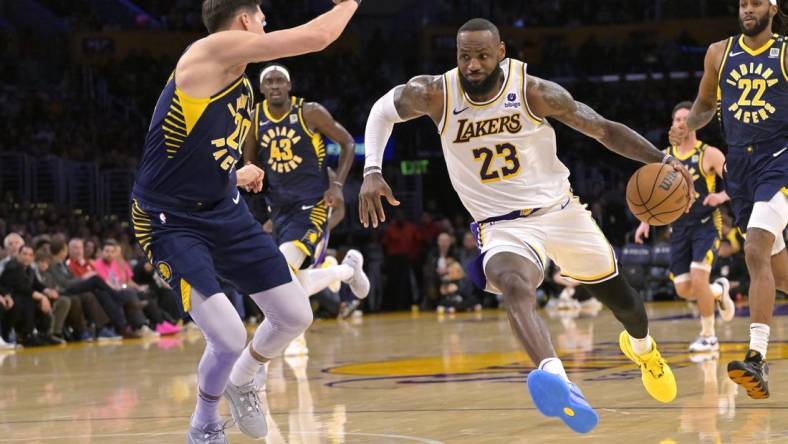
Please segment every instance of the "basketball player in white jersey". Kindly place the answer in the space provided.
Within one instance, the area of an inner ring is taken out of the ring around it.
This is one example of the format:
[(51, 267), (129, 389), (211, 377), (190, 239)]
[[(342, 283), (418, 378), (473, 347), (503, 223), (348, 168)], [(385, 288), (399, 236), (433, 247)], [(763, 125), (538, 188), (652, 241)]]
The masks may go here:
[(366, 227), (386, 220), (381, 200), (384, 196), (391, 205), (399, 205), (381, 174), (382, 154), (394, 124), (427, 115), (437, 124), (452, 185), (474, 220), (482, 253), (477, 262), (476, 281), (491, 291), (502, 293), (514, 333), (538, 369), (529, 374), (528, 387), (535, 405), (545, 415), (558, 417), (577, 433), (589, 432), (597, 423), (599, 418), (567, 375), (552, 345), (548, 330), (536, 311), (535, 291), (542, 280), (548, 256), (561, 267), (562, 274), (587, 285), (591, 293), (611, 309), (626, 330), (619, 336), (620, 349), (641, 368), (643, 384), (650, 395), (663, 403), (674, 400), (677, 388), (674, 376), (648, 333), (648, 321), (642, 299), (619, 273), (613, 250), (583, 204), (571, 195), (568, 169), (557, 159), (555, 133), (547, 117), (551, 117), (599, 141), (612, 151), (643, 163), (668, 162), (683, 174), (688, 184), (692, 183), (685, 168), (624, 125), (606, 120), (583, 103), (576, 102), (566, 90), (554, 83), (528, 75), (524, 62), (505, 58), (505, 48), (496, 26), (484, 19), (472, 19), (460, 28), (457, 37), (457, 68), (441, 76), (419, 76), (393, 89), (374, 104), (365, 129), (366, 161), (359, 205), (361, 223)]

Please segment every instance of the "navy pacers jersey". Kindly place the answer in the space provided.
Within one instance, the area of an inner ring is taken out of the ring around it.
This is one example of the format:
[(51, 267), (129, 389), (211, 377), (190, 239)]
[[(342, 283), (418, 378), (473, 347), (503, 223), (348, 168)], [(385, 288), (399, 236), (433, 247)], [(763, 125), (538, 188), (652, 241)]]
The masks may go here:
[(703, 162), (707, 145), (698, 139), (694, 148), (688, 153), (681, 155), (675, 146), (670, 147), (665, 150), (666, 153), (671, 155), (682, 163), (688, 170), (694, 181), (693, 184), (695, 191), (696, 200), (688, 213), (681, 216), (678, 220), (673, 223), (674, 228), (681, 226), (688, 226), (697, 224), (700, 222), (704, 223), (712, 216), (715, 226), (720, 230), (722, 221), (719, 209), (715, 207), (704, 205), (703, 202), (708, 195), (719, 191), (719, 182), (716, 174), (712, 172), (708, 172), (703, 169)]
[(258, 104), (255, 113), (256, 122), (255, 129), (258, 142), (258, 156), (264, 168), (267, 187), (265, 194), (268, 205), (272, 207), (283, 207), (298, 202), (318, 202), (328, 187), (328, 178), (325, 164), (326, 148), (321, 134), (311, 131), (303, 118), (303, 98), (292, 97), (289, 111), (278, 119), (274, 118), (269, 111), (267, 101)]
[(245, 136), (251, 129), (251, 113), (253, 109), (253, 90), (247, 77), (243, 75), (220, 92), (208, 98), (192, 98), (176, 87), (174, 72), (167, 83), (158, 100), (146, 138), (144, 152), (134, 187), (134, 196), (149, 201), (160, 201), (176, 199), (181, 202), (201, 206), (217, 202), (230, 195), (236, 187), (235, 166), (241, 156), (241, 149)]
[(786, 51), (786, 37), (775, 34), (762, 48), (752, 49), (746, 46), (742, 35), (729, 38), (719, 72), (719, 82), (718, 97), (721, 118), (726, 141), (732, 150), (741, 150), (751, 145), (769, 142), (777, 138), (784, 138), (788, 130), (788, 74), (784, 62)]

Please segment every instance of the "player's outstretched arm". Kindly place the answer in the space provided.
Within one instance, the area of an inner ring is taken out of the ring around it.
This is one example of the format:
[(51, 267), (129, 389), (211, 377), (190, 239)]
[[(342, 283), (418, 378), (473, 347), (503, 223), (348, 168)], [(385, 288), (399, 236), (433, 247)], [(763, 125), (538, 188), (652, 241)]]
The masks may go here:
[(344, 201), (342, 191), (343, 186), (349, 173), (353, 163), (355, 152), (355, 142), (351, 134), (339, 123), (334, 118), (323, 106), (315, 102), (305, 103), (303, 110), (304, 118), (307, 125), (313, 128), (333, 141), (339, 144), (341, 148), (336, 175), (330, 182), (328, 190), (324, 193), (324, 199), (327, 205), (333, 207), (336, 202), (342, 206)]
[(211, 58), (222, 66), (229, 67), (290, 57), (323, 50), (340, 36), (358, 7), (357, 0), (344, 0), (335, 5), (331, 10), (304, 24), (293, 28), (262, 34), (244, 31), (228, 31), (215, 33), (195, 43), (195, 49), (205, 56)]
[(725, 41), (720, 41), (709, 46), (704, 59), (704, 73), (700, 82), (698, 94), (687, 117), (687, 130), (694, 131), (702, 128), (712, 120), (715, 114), (717, 105), (717, 93), (719, 72), (719, 68), (725, 48)]
[(368, 227), (370, 223), (376, 228), (380, 222), (385, 222), (385, 214), (381, 200), (384, 196), (390, 204), (395, 206), (400, 205), (382, 175), (382, 163), (385, 147), (395, 124), (426, 115), (430, 116), (435, 122), (439, 122), (443, 111), (443, 85), (442, 76), (416, 76), (406, 84), (395, 87), (376, 102), (370, 112), (365, 131), (365, 158), (364, 179), (359, 196), (359, 217), (363, 226)]
[(530, 107), (538, 117), (551, 117), (584, 134), (595, 139), (608, 149), (624, 157), (645, 163), (670, 162), (674, 169), (681, 173), (687, 182), (690, 199), (690, 207), (694, 199), (694, 193), (693, 181), (687, 169), (678, 161), (660, 151), (646, 139), (625, 125), (604, 118), (586, 104), (575, 101), (568, 91), (556, 83), (528, 75), (527, 86), (527, 99)]

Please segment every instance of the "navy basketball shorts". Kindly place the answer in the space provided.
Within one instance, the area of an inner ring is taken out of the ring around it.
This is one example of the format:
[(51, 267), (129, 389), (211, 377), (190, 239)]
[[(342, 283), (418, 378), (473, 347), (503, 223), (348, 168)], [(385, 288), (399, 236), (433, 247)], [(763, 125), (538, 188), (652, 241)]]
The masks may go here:
[(289, 267), (270, 235), (265, 232), (251, 214), (244, 200), (238, 197), (228, 196), (211, 208), (197, 211), (172, 210), (155, 206), (136, 199), (132, 202), (132, 222), (136, 238), (149, 260), (176, 293), (184, 311), (189, 312), (191, 292), (193, 288), (206, 297), (222, 292), (216, 275), (232, 282), (245, 294), (253, 294), (285, 284), (292, 281)]
[(779, 192), (788, 194), (788, 137), (779, 137), (772, 141), (745, 147), (731, 147), (727, 155), (726, 168), (726, 190), (730, 197), (736, 225), (743, 233), (748, 227), (754, 204), (758, 202), (768, 202)]
[(307, 201), (279, 207), (271, 207), (271, 218), (273, 226), (274, 239), (280, 245), (288, 242), (292, 242), (307, 255), (305, 266), (310, 264), (314, 260), (319, 247), (326, 234), (328, 219), (328, 207), (322, 199), (317, 201)]
[(720, 242), (720, 232), (716, 226), (714, 220), (715, 216), (712, 214), (705, 219), (692, 223), (674, 224), (671, 234), (670, 251), (670, 275), (676, 284), (690, 279), (689, 275), (690, 269), (699, 269), (710, 272), (714, 263), (717, 259)]

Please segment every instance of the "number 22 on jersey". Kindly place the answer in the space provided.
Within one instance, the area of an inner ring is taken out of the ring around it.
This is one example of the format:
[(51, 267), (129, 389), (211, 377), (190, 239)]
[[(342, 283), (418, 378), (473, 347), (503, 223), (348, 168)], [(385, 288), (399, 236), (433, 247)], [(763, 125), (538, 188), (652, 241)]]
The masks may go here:
[[(509, 143), (496, 144), (494, 150), (487, 147), (481, 147), (477, 148), (472, 151), (474, 159), (481, 162), (480, 175), (480, 179), (482, 183), (489, 183), (510, 178), (515, 176), (521, 171), (521, 164), (517, 154), (517, 150), (515, 146)], [(496, 157), (503, 158), (505, 165), (499, 169), (493, 169), (493, 164)]]

